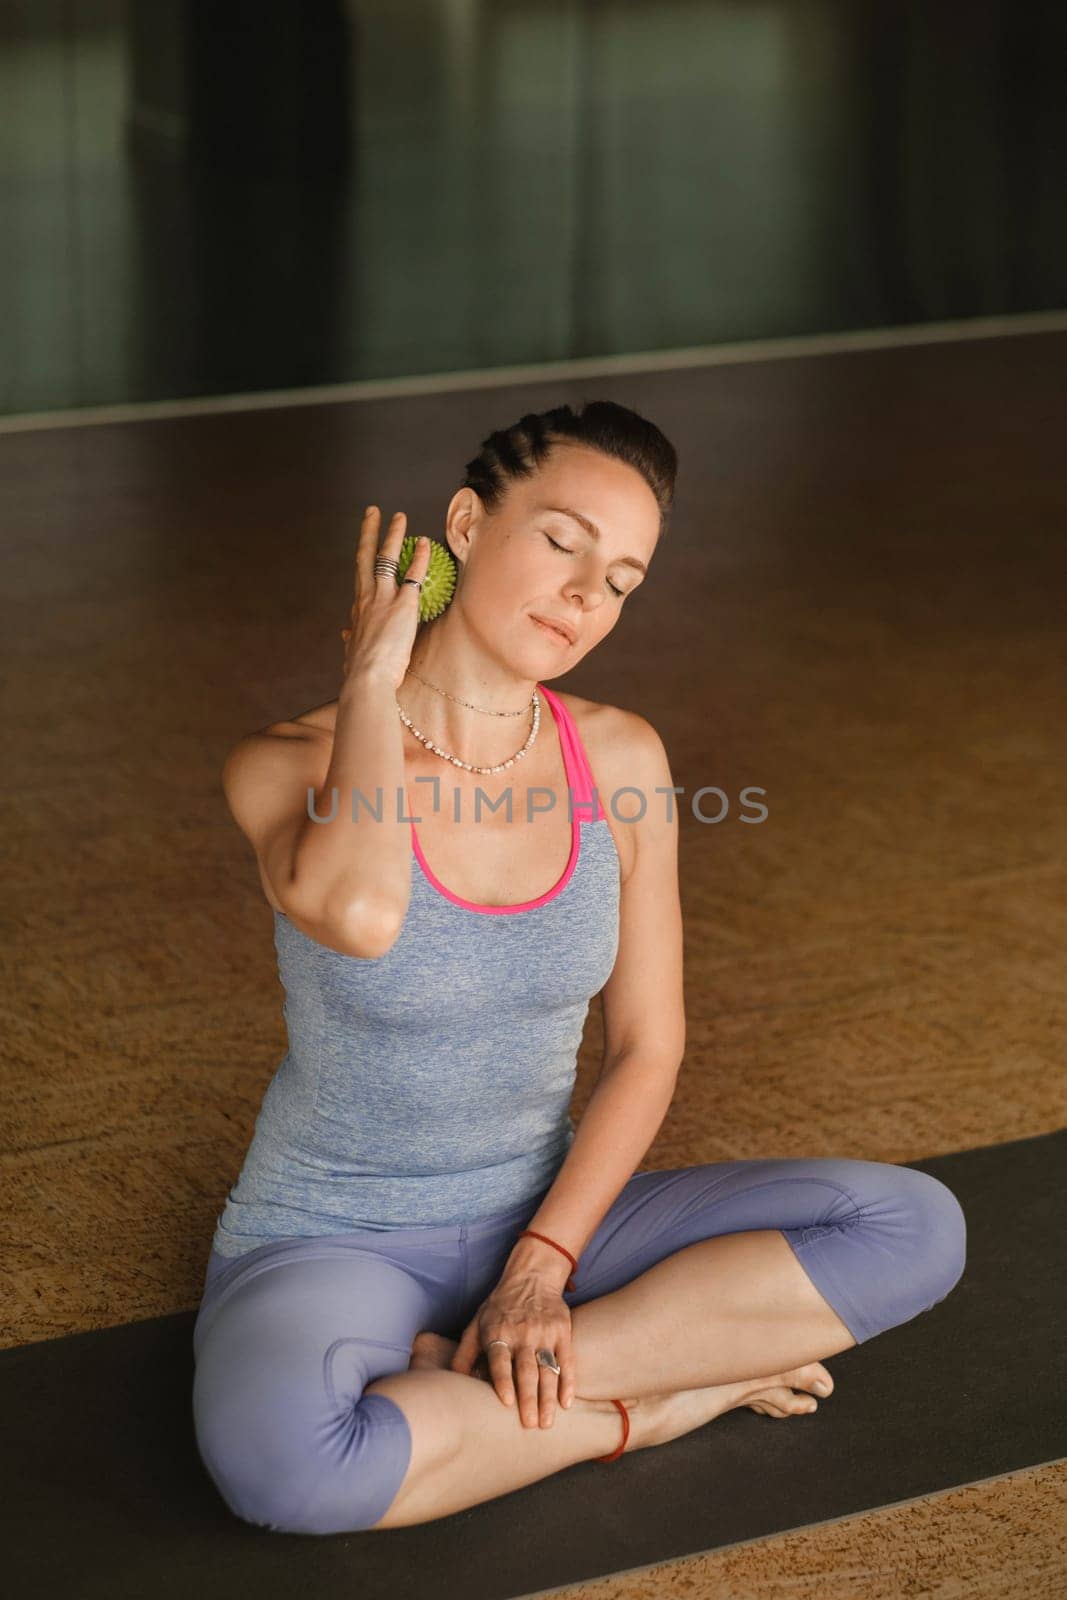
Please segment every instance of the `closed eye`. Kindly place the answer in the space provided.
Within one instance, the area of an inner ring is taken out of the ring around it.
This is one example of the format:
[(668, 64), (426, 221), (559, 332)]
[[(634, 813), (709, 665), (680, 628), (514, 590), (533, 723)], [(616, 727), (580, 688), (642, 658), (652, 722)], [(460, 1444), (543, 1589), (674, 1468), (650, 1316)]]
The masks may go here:
[[(553, 547), (564, 553), (572, 554), (576, 554), (576, 552), (559, 544), (551, 536), (546, 533), (545, 536)], [(618, 598), (625, 598), (625, 592), (618, 589), (609, 578), (608, 586)]]

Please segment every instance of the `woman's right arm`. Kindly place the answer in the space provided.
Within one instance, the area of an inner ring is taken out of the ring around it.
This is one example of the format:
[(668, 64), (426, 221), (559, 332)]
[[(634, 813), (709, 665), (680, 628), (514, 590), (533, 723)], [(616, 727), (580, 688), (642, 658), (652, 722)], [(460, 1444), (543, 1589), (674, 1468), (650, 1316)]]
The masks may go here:
[[(276, 724), (239, 742), (224, 764), (223, 783), (232, 814), (256, 850), (261, 875), (275, 900), (300, 929), (324, 944), (361, 958), (378, 958), (394, 944), (407, 912), (411, 877), (411, 834), (406, 814), (405, 769), (401, 728), (396, 706), (396, 687), (405, 674), (417, 623), (417, 591), (372, 574), (380, 515), (372, 506), (365, 515), (359, 545), (351, 628), (346, 631), (346, 660), (332, 736), (299, 723)], [(406, 520), (401, 512), (394, 517), (381, 551), (397, 556)], [(408, 576), (423, 578), (429, 562), (428, 541), (412, 558)], [(353, 797), (357, 789), (366, 800), (359, 798), (353, 821)]]
[[(393, 692), (377, 678), (347, 677), (339, 698), (334, 735), (297, 722), (275, 724), (242, 739), (228, 755), (221, 778), (232, 816), (255, 850), (261, 878), (269, 897), (302, 932), (342, 953), (376, 959), (391, 946), (402, 922), (410, 889), (410, 824), (397, 824), (395, 792), (391, 807), (386, 800), (389, 777), (404, 785), (402, 746)], [(351, 820), (351, 791), (360, 787), (374, 805), (366, 780), (367, 772), (379, 774), (383, 787), (382, 820), (379, 824), (361, 803), (358, 823)], [(329, 818), (337, 788), (336, 817), (316, 823), (309, 815), (309, 790), (317, 817)]]
[(320, 921), (337, 930), (357, 955), (383, 955), (397, 937), (407, 912), (411, 878), (411, 832), (407, 812), (402, 731), (392, 681), (376, 671), (350, 672), (341, 685), (328, 767), (315, 787), (314, 812), (320, 818), (332, 815), (336, 790), (336, 815), (329, 821), (315, 821), (308, 815), (308, 784), (305, 788), (302, 824), (292, 843), (291, 891)]

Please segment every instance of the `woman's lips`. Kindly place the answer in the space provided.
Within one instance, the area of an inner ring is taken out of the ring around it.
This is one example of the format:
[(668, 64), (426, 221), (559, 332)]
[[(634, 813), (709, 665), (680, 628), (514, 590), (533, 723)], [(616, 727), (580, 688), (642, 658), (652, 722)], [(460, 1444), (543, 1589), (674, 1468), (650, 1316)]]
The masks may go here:
[(563, 632), (549, 624), (541, 621), (538, 617), (532, 615), (532, 620), (553, 638), (563, 645), (569, 646), (571, 642)]

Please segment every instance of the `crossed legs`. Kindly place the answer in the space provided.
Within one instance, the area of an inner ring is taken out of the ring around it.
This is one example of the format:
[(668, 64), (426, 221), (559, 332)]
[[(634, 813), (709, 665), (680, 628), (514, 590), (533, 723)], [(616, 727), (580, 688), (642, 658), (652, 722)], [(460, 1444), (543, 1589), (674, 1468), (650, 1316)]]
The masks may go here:
[(569, 1291), (577, 1396), (571, 1408), (554, 1407), (542, 1372), (541, 1417), (502, 1403), (491, 1383), (447, 1369), (447, 1356), (435, 1362), (435, 1322), (455, 1332), (495, 1282), (521, 1217), (509, 1215), (463, 1229), (417, 1230), (392, 1236), (286, 1240), (249, 1254), (246, 1268), (205, 1300), (198, 1322), (194, 1414), (201, 1457), (231, 1509), (247, 1520), (283, 1531), (321, 1533), (402, 1526), (445, 1516), (616, 1449), (623, 1422), (611, 1400), (618, 1397), (633, 1410), (629, 1451), (668, 1441), (741, 1404), (782, 1417), (808, 1407), (792, 1390), (814, 1391), (817, 1377), (829, 1378), (820, 1361), (926, 1311), (948, 1294), (965, 1269), (966, 1219), (952, 1191), (921, 1171), (871, 1161), (768, 1159), (634, 1175), (583, 1253), (578, 1290)]
[(404, 1411), (413, 1444), (407, 1473), (390, 1507), (374, 1527), (389, 1528), (432, 1520), (517, 1489), (568, 1466), (614, 1450), (620, 1438), (621, 1417), (610, 1398), (617, 1397), (633, 1408), (629, 1450), (667, 1441), (773, 1388), (800, 1387), (828, 1374), (804, 1369), (855, 1344), (857, 1340), (815, 1288), (780, 1230), (765, 1229), (704, 1239), (674, 1253), (614, 1292), (574, 1307), (571, 1318), (578, 1398), (570, 1409), (556, 1408), (550, 1426), (525, 1426), (516, 1407), (504, 1407), (492, 1386), (461, 1374), (428, 1366), (386, 1375), (369, 1384), (365, 1392), (385, 1395)]

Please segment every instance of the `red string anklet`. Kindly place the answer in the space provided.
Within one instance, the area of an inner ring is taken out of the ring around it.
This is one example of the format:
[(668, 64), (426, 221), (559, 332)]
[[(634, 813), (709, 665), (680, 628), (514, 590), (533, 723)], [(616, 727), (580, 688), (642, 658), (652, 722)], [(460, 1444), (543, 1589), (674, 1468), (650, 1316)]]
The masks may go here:
[(548, 1237), (531, 1229), (523, 1229), (517, 1237), (531, 1236), (550, 1244), (568, 1258), (571, 1265), (572, 1271), (565, 1284), (565, 1289), (573, 1291), (576, 1287), (573, 1276), (577, 1269), (577, 1262), (573, 1255), (564, 1247)]
[(628, 1413), (622, 1401), (614, 1398), (611, 1403), (616, 1406), (623, 1418), (623, 1436), (620, 1444), (615, 1451), (608, 1455), (592, 1459), (597, 1462), (610, 1462), (615, 1460), (623, 1454), (630, 1434), (630, 1421)]

